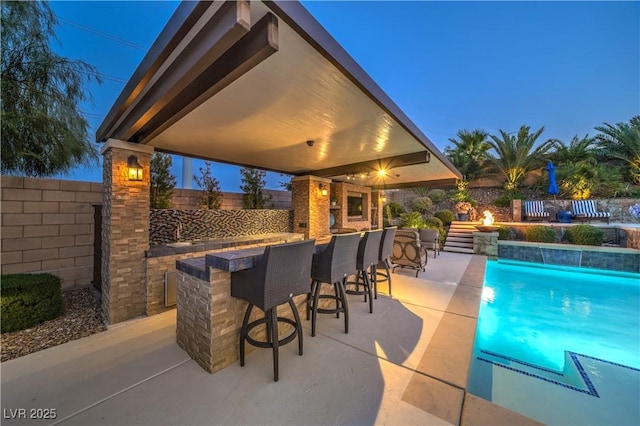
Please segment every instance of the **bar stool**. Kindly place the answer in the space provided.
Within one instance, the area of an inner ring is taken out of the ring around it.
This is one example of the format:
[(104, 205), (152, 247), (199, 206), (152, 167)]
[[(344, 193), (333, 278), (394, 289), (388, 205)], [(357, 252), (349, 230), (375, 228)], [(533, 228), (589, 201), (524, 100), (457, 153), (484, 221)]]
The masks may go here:
[[(249, 302), (242, 323), (239, 346), (240, 354), (240, 364), (244, 367), (245, 351), (245, 340), (255, 347), (272, 348), (273, 354), (274, 381), (278, 381), (278, 354), (279, 346), (289, 343), (298, 337), (299, 355), (303, 355), (303, 347), (302, 324), (296, 307), (292, 300), (293, 296), (308, 293), (312, 258), (315, 239), (270, 246), (266, 248), (264, 254), (254, 268), (235, 272), (231, 274), (231, 295)], [(262, 324), (266, 324), (267, 337), (265, 341), (258, 341), (249, 335), (252, 329)], [(285, 303), (289, 304), (295, 320), (277, 316), (277, 307)], [(286, 337), (279, 339), (278, 326), (278, 321), (286, 323), (293, 326), (293, 331)], [(250, 315), (254, 305), (266, 313), (264, 318), (249, 322)]]
[[(397, 228), (398, 227), (388, 227), (383, 230), (379, 252), (378, 263), (375, 267), (376, 275), (376, 279), (374, 295), (377, 300), (377, 287), (378, 283), (388, 281), (389, 293), (390, 297), (392, 294), (391, 274), (389, 260), (393, 250), (393, 244)], [(379, 270), (378, 268), (384, 268), (384, 272)]]
[[(357, 270), (355, 282), (347, 282), (347, 285), (355, 285), (355, 289), (347, 289), (347, 294), (364, 295), (365, 303), (368, 297), (370, 314), (373, 310), (373, 294), (371, 280), (375, 288), (376, 283), (376, 277), (373, 270), (378, 261), (378, 259), (382, 234), (382, 230), (366, 231), (360, 242), (358, 250), (356, 266)], [(364, 288), (360, 290), (361, 282)]]
[[(326, 314), (335, 314), (338, 319), (341, 311), (345, 315), (345, 333), (348, 333), (349, 322), (348, 305), (344, 287), (347, 277), (356, 273), (356, 260), (360, 238), (360, 233), (334, 235), (324, 250), (313, 255), (311, 273), (312, 283), (310, 292), (307, 301), (307, 320), (311, 311), (312, 319), (311, 337), (316, 335), (316, 319), (317, 313)], [(319, 299), (331, 299), (336, 301), (335, 309), (319, 308)], [(335, 294), (320, 294), (322, 284), (333, 285)]]

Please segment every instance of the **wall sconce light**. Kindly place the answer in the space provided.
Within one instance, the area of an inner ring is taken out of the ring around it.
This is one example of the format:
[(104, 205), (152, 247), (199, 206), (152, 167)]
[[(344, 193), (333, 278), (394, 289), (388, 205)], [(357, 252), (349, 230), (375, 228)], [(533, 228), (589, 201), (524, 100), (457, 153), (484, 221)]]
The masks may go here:
[(143, 181), (143, 167), (139, 164), (136, 156), (132, 155), (128, 157), (127, 166), (128, 177), (129, 181)]
[(320, 194), (323, 196), (327, 196), (328, 194), (328, 189), (326, 184), (320, 183), (319, 186)]
[(430, 159), (431, 155), (429, 151), (427, 151), (426, 154), (426, 163), (429, 163), (430, 161)]

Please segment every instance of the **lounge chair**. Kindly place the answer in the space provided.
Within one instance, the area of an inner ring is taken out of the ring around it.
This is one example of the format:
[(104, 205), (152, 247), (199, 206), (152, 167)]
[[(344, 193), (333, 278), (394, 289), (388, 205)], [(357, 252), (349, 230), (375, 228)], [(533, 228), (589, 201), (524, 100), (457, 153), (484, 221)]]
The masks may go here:
[(573, 217), (574, 219), (582, 222), (587, 221), (590, 223), (592, 219), (606, 221), (607, 225), (610, 220), (610, 212), (598, 211), (597, 212), (595, 204), (593, 200), (573, 200), (572, 203)]
[(549, 212), (545, 211), (543, 201), (524, 201), (524, 216), (525, 220), (531, 221), (536, 220), (548, 220), (550, 216)]

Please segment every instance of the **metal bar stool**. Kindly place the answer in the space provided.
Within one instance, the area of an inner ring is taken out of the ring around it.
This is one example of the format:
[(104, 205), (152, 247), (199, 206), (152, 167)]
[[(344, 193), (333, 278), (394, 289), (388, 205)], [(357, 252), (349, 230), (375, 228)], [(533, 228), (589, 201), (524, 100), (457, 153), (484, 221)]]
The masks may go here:
[[(273, 354), (274, 380), (278, 382), (278, 354), (279, 346), (289, 343), (298, 337), (299, 355), (303, 355), (303, 345), (302, 324), (296, 307), (292, 300), (293, 296), (308, 293), (312, 258), (315, 240), (303, 241), (277, 245), (267, 247), (262, 257), (254, 268), (235, 272), (231, 274), (231, 295), (249, 302), (242, 323), (239, 346), (241, 366), (244, 366), (245, 352), (245, 340), (255, 347), (272, 348)], [(259, 341), (248, 335), (254, 328), (265, 323), (267, 337), (266, 341)], [(289, 304), (295, 320), (277, 316), (277, 307), (285, 303)], [(278, 325), (279, 321), (293, 326), (293, 331), (286, 337), (279, 339)], [(249, 322), (250, 315), (254, 305), (266, 313), (264, 318)]]
[[(356, 273), (356, 260), (360, 238), (360, 233), (334, 235), (329, 244), (320, 252), (313, 255), (311, 273), (312, 283), (310, 292), (307, 301), (307, 320), (311, 311), (312, 319), (311, 337), (316, 335), (316, 313), (327, 314), (335, 314), (339, 318), (340, 312), (344, 313), (345, 321), (345, 333), (348, 333), (349, 322), (348, 305), (344, 287), (347, 277)], [(331, 299), (336, 301), (335, 308), (319, 308), (319, 299)], [(322, 283), (334, 286), (334, 294), (321, 294)]]
[[(382, 230), (376, 230), (374, 231), (367, 231), (360, 241), (358, 251), (356, 266), (357, 270), (356, 281), (352, 282), (347, 282), (347, 285), (355, 285), (355, 289), (347, 289), (347, 294), (363, 295), (366, 303), (368, 297), (370, 314), (373, 310), (373, 288), (376, 284), (376, 277), (374, 272), (375, 266), (378, 262), (378, 259), (382, 234)], [(362, 283), (363, 290), (359, 290)]]
[[(388, 281), (389, 294), (391, 297), (392, 293), (391, 273), (389, 259), (393, 251), (393, 245), (397, 227), (388, 227), (383, 230), (381, 240), (378, 261), (377, 265), (375, 265), (375, 270), (376, 278), (374, 296), (377, 300), (377, 287), (378, 283)], [(379, 270), (379, 268), (384, 268), (384, 271)]]

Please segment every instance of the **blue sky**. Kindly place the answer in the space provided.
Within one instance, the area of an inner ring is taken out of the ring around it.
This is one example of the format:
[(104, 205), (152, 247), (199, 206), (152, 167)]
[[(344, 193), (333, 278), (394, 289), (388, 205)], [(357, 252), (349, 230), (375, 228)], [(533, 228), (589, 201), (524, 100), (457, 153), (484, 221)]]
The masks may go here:
[[(501, 129), (511, 133), (525, 123), (535, 130), (545, 125), (541, 139), (557, 138), (567, 142), (575, 135), (595, 134), (594, 126), (624, 121), (640, 113), (640, 2), (506, 2), (302, 1), (309, 11), (435, 144), (442, 150), (458, 130), (480, 128), (495, 134)], [(81, 107), (88, 113), (92, 136), (125, 84), (177, 6), (177, 2), (52, 2), (51, 6), (61, 21), (57, 31), (60, 42), (55, 48), (60, 54), (89, 62), (107, 76), (102, 85), (89, 85), (95, 103)], [(213, 169), (224, 191), (239, 192), (240, 176), (238, 167), (215, 163)], [(100, 181), (103, 173), (99, 169), (76, 169), (63, 178)], [(270, 174), (267, 187), (278, 189), (278, 182), (284, 180), (279, 174)], [(100, 36), (96, 31), (136, 44), (138, 48)], [(181, 161), (178, 156), (174, 162), (174, 171), (181, 185)], [(194, 160), (194, 173), (202, 163)]]

